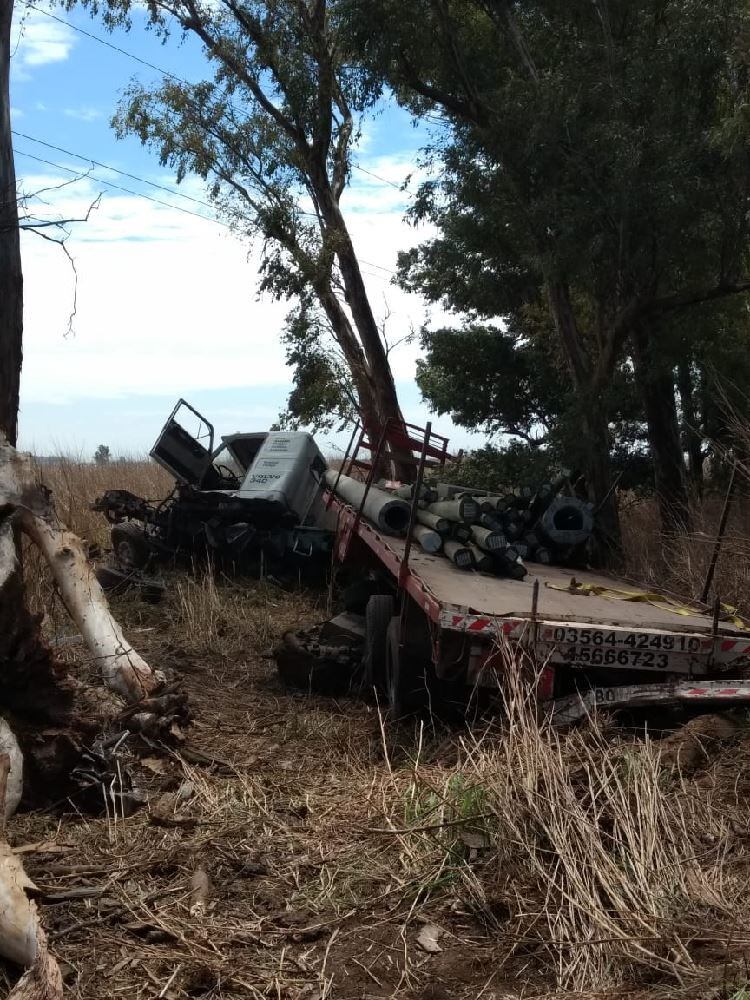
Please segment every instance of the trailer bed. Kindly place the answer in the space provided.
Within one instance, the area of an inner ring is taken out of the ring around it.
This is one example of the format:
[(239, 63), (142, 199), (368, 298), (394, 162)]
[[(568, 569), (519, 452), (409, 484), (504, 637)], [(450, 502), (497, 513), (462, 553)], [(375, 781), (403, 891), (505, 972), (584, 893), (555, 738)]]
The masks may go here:
[[(532, 594), (535, 581), (539, 581), (537, 616), (540, 621), (582, 623), (628, 629), (694, 633), (713, 633), (713, 622), (710, 615), (698, 613), (681, 614), (677, 602), (673, 608), (644, 601), (636, 602), (601, 596), (574, 594), (567, 589), (574, 578), (581, 583), (617, 590), (637, 591), (637, 587), (601, 573), (531, 563), (527, 564), (528, 574), (523, 581), (457, 569), (446, 557), (428, 555), (415, 543), (410, 550), (407, 578), (401, 581), (414, 599), (435, 619), (444, 619), (445, 613), (504, 618), (530, 618), (532, 611)], [(398, 579), (405, 548), (405, 539), (383, 535), (364, 519), (357, 520), (353, 509), (333, 497), (333, 504), (338, 507), (340, 544), (345, 547), (353, 530)], [(749, 632), (721, 622), (718, 635), (747, 639)]]

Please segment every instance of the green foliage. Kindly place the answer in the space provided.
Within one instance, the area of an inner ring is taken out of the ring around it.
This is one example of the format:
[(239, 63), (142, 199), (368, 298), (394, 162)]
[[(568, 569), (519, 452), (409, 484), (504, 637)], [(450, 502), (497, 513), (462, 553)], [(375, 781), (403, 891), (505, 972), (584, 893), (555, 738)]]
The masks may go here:
[(97, 448), (94, 454), (94, 462), (98, 465), (107, 465), (111, 460), (111, 452), (109, 446), (101, 443)]
[[(430, 150), (444, 169), (439, 182), (427, 182), (413, 208), (414, 215), (439, 223), (441, 235), (416, 255), (434, 270), (440, 242), (442, 279), (431, 287), (434, 294), (445, 288), (460, 303), (460, 283), (474, 291), (461, 305), (471, 307), (494, 278), (508, 306), (538, 295), (539, 285), (555, 272), (586, 295), (607, 320), (635, 297), (639, 308), (678, 288), (736, 276), (745, 232), (735, 210), (745, 199), (748, 82), (736, 40), (747, 29), (749, 14), (742, 0), (725, 0), (707, 10), (702, 0), (670, 0), (655, 9), (651, 1), (616, 0), (605, 5), (579, 0), (564, 4), (540, 0), (494, 15), (492, 6), (478, 2), (400, 2), (391, 21), (379, 6), (377, 17), (390, 26), (369, 45), (406, 102), (418, 113), (424, 110), (427, 90), (454, 127), (440, 134)], [(376, 12), (355, 4), (359, 17), (370, 21)], [(458, 269), (459, 278), (451, 281), (449, 264)]]
[(357, 417), (350, 377), (345, 366), (338, 358), (326, 330), (324, 321), (311, 303), (304, 302), (287, 316), (282, 338), (286, 351), (287, 362), (293, 369), (293, 387), (287, 401), (287, 406), (274, 429), (295, 430), (305, 427), (313, 433), (338, 429)]
[(510, 326), (504, 328), (471, 324), (459, 329), (422, 330), (421, 342), (426, 356), (417, 362), (417, 385), (438, 414), (449, 413), (459, 425), (469, 428), (482, 428), (490, 434), (505, 433), (520, 437), (534, 445), (544, 443), (564, 404), (565, 386), (561, 383), (554, 362), (554, 345), (537, 338), (524, 337)]
[[(496, 442), (470, 453), (463, 463), (460, 479), (480, 488), (496, 489), (499, 484), (536, 483), (552, 478), (559, 468), (584, 468), (586, 443), (580, 434), (581, 418), (578, 398), (560, 372), (565, 370), (550, 326), (537, 323), (530, 316), (526, 337), (512, 329), (471, 324), (459, 329), (423, 330), (421, 339), (426, 355), (417, 362), (417, 382), (423, 395), (435, 412), (449, 414), (454, 422), (470, 429), (482, 427)], [(653, 478), (644, 449), (644, 429), (632, 373), (628, 365), (620, 365), (614, 374), (609, 408), (612, 415), (612, 459), (615, 473), (620, 475), (623, 489), (653, 490)]]
[(477, 489), (492, 491), (511, 489), (521, 485), (537, 486), (554, 478), (562, 469), (558, 454), (551, 449), (530, 447), (524, 442), (516, 441), (508, 444), (502, 448), (489, 444), (470, 452), (464, 456), (459, 466), (446, 472), (446, 479), (468, 485)]
[[(453, 774), (439, 792), (417, 778), (406, 792), (404, 804), (404, 827), (409, 828), (428, 827), (415, 834), (423, 846), (430, 848), (437, 843), (448, 860), (460, 864), (469, 858), (469, 848), (466, 842), (470, 835), (490, 841), (487, 832), (487, 815), (490, 811), (486, 787), (470, 780), (460, 771)], [(436, 888), (444, 885), (454, 877), (455, 873), (449, 870), (443, 873), (440, 884), (434, 883), (431, 887)]]
[[(533, 341), (526, 311), (548, 307), (558, 345), (559, 373), (576, 397), (561, 416), (568, 442), (577, 415), (579, 452), (584, 435), (587, 462), (601, 492), (612, 479), (611, 445), (622, 455), (628, 436), (636, 440), (629, 401), (622, 415), (617, 385), (633, 366), (631, 338), (639, 334), (647, 364), (662, 373), (690, 356), (705, 432), (718, 413), (701, 385), (714, 362), (733, 354), (738, 337), (747, 344), (747, 315), (730, 331), (723, 317), (727, 297), (748, 289), (747, 175), (750, 162), (750, 81), (747, 39), (750, 35), (750, 10), (744, 0), (723, 0), (707, 7), (703, 0), (569, 0), (535, 0), (522, 4), (488, 3), (483, 0), (346, 0), (351, 34), (374, 78), (387, 81), (414, 114), (435, 125), (425, 160), (434, 168), (411, 208), (413, 218), (433, 224), (437, 234), (400, 258), (401, 284), (472, 318), (498, 318)], [(651, 446), (672, 447), (676, 437), (655, 422), (669, 420), (670, 407), (648, 407), (649, 371), (638, 373), (640, 434), (648, 412)], [(420, 372), (425, 393), (447, 406), (439, 374)], [(490, 400), (482, 379), (468, 406), (449, 407), (460, 416)], [(513, 410), (495, 398), (491, 408), (499, 430)], [(709, 323), (691, 324), (698, 305)], [(624, 418), (628, 433), (618, 440), (618, 425)], [(544, 408), (549, 421), (558, 391)]]

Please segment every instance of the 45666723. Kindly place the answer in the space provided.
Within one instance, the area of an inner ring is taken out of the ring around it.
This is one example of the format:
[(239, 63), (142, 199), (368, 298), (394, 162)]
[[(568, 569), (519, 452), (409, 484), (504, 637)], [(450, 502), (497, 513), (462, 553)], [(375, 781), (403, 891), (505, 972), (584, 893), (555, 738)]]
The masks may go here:
[(669, 664), (669, 657), (667, 653), (648, 650), (634, 650), (630, 649), (596, 646), (570, 646), (563, 654), (563, 660), (573, 663), (578, 663), (595, 666), (611, 666), (634, 667), (646, 669), (666, 670)]

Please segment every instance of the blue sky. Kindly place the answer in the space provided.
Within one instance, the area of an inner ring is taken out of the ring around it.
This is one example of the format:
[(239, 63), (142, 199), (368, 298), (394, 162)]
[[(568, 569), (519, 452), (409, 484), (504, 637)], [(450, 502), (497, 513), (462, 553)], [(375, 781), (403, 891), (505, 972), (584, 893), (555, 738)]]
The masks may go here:
[[(39, 4), (35, 10), (16, 0), (16, 48), (12, 63), (11, 104), (19, 187), (28, 194), (73, 179), (73, 171), (88, 171), (88, 176), (29, 203), (39, 218), (83, 217), (96, 197), (102, 198), (87, 222), (74, 225), (68, 246), (78, 270), (77, 309), (70, 334), (66, 332), (73, 303), (73, 272), (61, 250), (27, 232), (23, 239), (25, 286), (25, 347), (20, 428), (21, 446), (45, 453), (62, 450), (88, 455), (103, 441), (117, 454), (146, 452), (177, 396), (184, 395), (207, 412), (221, 432), (258, 429), (270, 423), (283, 407), (290, 381), (277, 335), (289, 305), (257, 297), (258, 248), (242, 244), (222, 226), (189, 213), (211, 217), (210, 209), (179, 197), (178, 190), (200, 200), (206, 197), (198, 180), (188, 179), (181, 187), (134, 138), (118, 141), (109, 124), (122, 92), (132, 78), (149, 85), (160, 82), (159, 73), (85, 35), (85, 31), (184, 79), (197, 80), (207, 75), (207, 64), (197, 43), (174, 36), (164, 45), (138, 14), (132, 30), (111, 33), (80, 9), (69, 12)], [(402, 221), (408, 197), (395, 188), (415, 169), (417, 152), (424, 137), (391, 101), (366, 127), (350, 189), (343, 200), (376, 313), (387, 318), (386, 337), (393, 343), (426, 320), (444, 320), (442, 313), (390, 284), (397, 252), (425, 236)], [(392, 361), (406, 418), (420, 423), (429, 416), (412, 379), (418, 346), (406, 344), (393, 351)], [(166, 187), (170, 194), (69, 156), (73, 152)], [(435, 427), (448, 433), (457, 448), (483, 440), (453, 428), (445, 418), (434, 418)], [(174, 207), (157, 205), (143, 194)], [(70, 152), (50, 149), (36, 139)]]

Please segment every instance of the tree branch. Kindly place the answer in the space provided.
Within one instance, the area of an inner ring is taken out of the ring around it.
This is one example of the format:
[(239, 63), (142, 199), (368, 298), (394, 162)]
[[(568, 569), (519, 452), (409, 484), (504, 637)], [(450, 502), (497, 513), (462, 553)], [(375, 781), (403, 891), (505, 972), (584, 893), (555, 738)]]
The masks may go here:
[(485, 125), (487, 120), (486, 115), (483, 110), (443, 90), (422, 81), (403, 50), (399, 54), (399, 60), (403, 70), (405, 82), (420, 95), (439, 104), (449, 112), (465, 119), (481, 127)]
[[(255, 78), (248, 72), (244, 63), (206, 30), (205, 23), (193, 0), (180, 0), (179, 5), (160, 4), (177, 19), (184, 30), (193, 32), (201, 40), (212, 55), (234, 73), (241, 82), (248, 88), (259, 105), (287, 135), (291, 137), (301, 152), (307, 155), (309, 148), (304, 132), (273, 103)], [(231, 0), (221, 0), (257, 48), (265, 49), (262, 28)], [(273, 62), (267, 55), (264, 60), (280, 88), (285, 92), (284, 82)]]
[(706, 302), (728, 297), (750, 291), (750, 277), (734, 282), (721, 282), (711, 287), (700, 289), (694, 289), (656, 299), (645, 307), (643, 311), (652, 314), (658, 314), (678, 311), (688, 307)]

